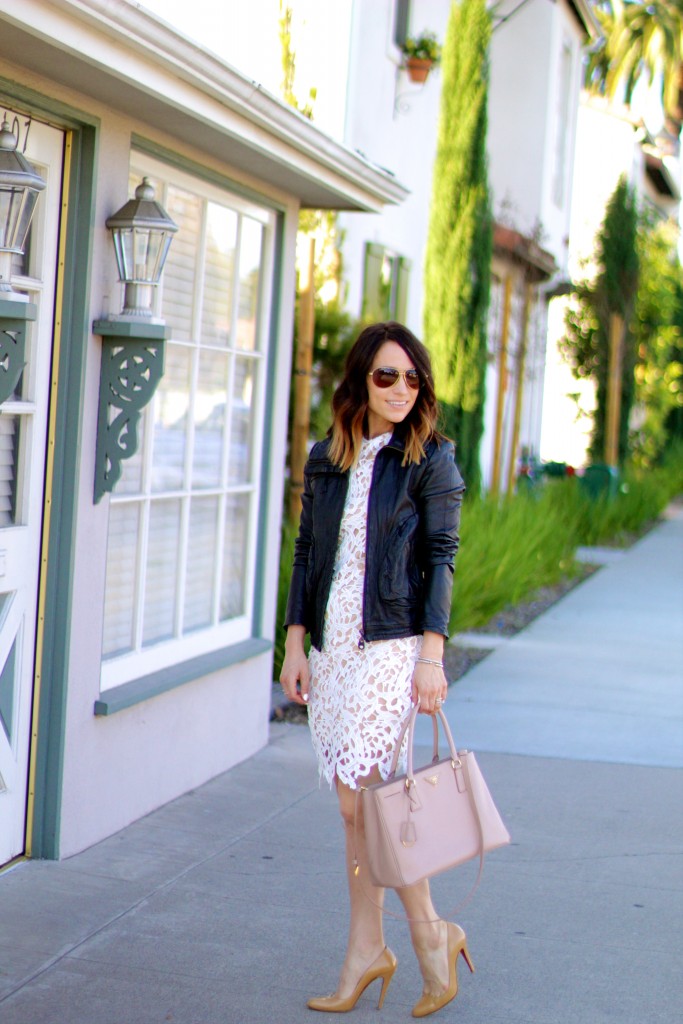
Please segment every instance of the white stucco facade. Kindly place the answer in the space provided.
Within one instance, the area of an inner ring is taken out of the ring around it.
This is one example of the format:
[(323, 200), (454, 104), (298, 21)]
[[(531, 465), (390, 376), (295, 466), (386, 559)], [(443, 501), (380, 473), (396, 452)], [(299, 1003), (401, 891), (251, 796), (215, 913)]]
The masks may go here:
[[(658, 218), (677, 220), (679, 214), (681, 175), (679, 158), (659, 155), (647, 127), (638, 112), (583, 92), (578, 111), (577, 154), (572, 197), (569, 260), (569, 272), (572, 280), (579, 281), (590, 277), (594, 268), (592, 262), (596, 239), (605, 215), (606, 206), (622, 174), (634, 190), (641, 208)], [(592, 382), (576, 379), (560, 351), (560, 342), (565, 330), (566, 298), (560, 297), (552, 301), (548, 337), (548, 359), (545, 376), (545, 392), (553, 399), (547, 403), (543, 419), (541, 443), (541, 458), (582, 466), (587, 462), (592, 422), (591, 414), (595, 406), (595, 390)], [(648, 171), (648, 152), (657, 154), (656, 165), (662, 169), (657, 176)]]
[[(52, 317), (53, 305), (41, 307), (42, 278), (57, 281), (51, 344), (39, 349), (29, 333), (28, 367), (9, 408), (20, 426), (45, 402), (47, 478), (40, 491), (23, 439), (9, 485), (20, 495), (30, 488), (43, 532), (36, 537), (42, 562), (27, 603), (39, 604), (35, 666), (12, 655), (3, 678), (4, 705), (33, 704), (32, 741), (17, 774), (29, 779), (25, 845), (4, 851), (5, 860), (17, 855), (68, 857), (249, 756), (268, 741), (294, 301), (296, 236), (300, 206), (376, 211), (405, 197), (404, 185), (330, 137), (247, 78), (139, 7), (120, 0), (7, 0), (0, 12), (0, 96), (23, 132), (30, 131), (37, 166), (48, 157), (37, 145), (36, 124), (63, 147), (64, 159), (39, 200), (58, 212), (50, 222), (51, 258), (44, 244), (43, 217), (38, 215), (30, 254), (16, 286), (29, 290), (43, 319)], [(132, 170), (157, 179), (181, 226), (167, 264), (188, 283), (176, 294), (165, 278), (160, 287), (168, 330), (165, 373), (143, 416), (138, 449), (112, 494), (93, 500), (103, 340), (92, 324), (121, 310), (121, 294), (106, 219), (130, 197)], [(148, 485), (157, 459), (157, 438), (173, 439), (160, 416), (160, 399), (177, 401), (186, 387), (191, 410), (209, 402), (240, 441), (231, 450), (226, 426), (217, 431), (196, 411), (189, 432), (195, 462), (178, 461), (183, 484)], [(228, 272), (229, 262), (194, 215), (240, 225), (235, 239), (258, 237), (257, 264)], [(206, 565), (212, 588), (211, 562), (223, 559), (231, 590), (219, 581), (205, 626), (177, 630), (197, 601), (181, 580), (201, 581), (195, 564)], [(227, 546), (233, 532), (245, 537), (230, 548), (240, 565), (232, 570), (221, 548), (196, 550), (192, 509), (224, 509), (216, 535)], [(169, 571), (153, 551), (174, 562), (175, 545), (144, 524), (176, 503), (179, 546), (186, 545), (188, 561)], [(127, 641), (125, 625), (132, 617), (153, 637), (154, 614), (164, 607), (163, 580), (175, 590), (169, 636)], [(221, 336), (194, 278), (210, 272), (216, 309), (226, 309), (243, 334)], [(220, 479), (210, 496), (193, 482), (197, 464), (212, 471), (210, 442), (217, 437), (222, 449)], [(0, 528), (6, 564), (21, 556), (24, 533), (19, 511), (7, 529)], [(118, 563), (147, 580), (130, 615)], [(35, 367), (52, 363), (52, 387), (34, 395)], [(112, 532), (114, 521), (126, 524), (126, 507), (138, 515), (133, 533)], [(5, 616), (0, 623), (0, 649), (15, 649), (2, 630), (24, 628)], [(235, 287), (255, 312), (229, 311)], [(0, 579), (0, 601), (11, 601), (10, 574)], [(106, 611), (115, 587), (123, 595), (113, 612)], [(219, 338), (204, 349), (204, 323)], [(248, 383), (235, 391), (238, 367)], [(199, 367), (183, 379), (178, 366)], [(185, 306), (191, 334), (181, 331)], [(13, 749), (12, 723), (3, 723)], [(9, 672), (15, 673), (7, 702)]]

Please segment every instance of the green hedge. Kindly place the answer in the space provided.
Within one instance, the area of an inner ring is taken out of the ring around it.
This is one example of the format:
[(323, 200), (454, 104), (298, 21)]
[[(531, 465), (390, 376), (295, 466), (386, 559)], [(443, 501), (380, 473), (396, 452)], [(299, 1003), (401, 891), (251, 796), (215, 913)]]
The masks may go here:
[(618, 493), (614, 499), (605, 498), (590, 500), (585, 496), (576, 480), (563, 481), (557, 493), (557, 503), (565, 509), (565, 514), (575, 529), (578, 544), (587, 545), (607, 544), (622, 545), (631, 541), (636, 533), (646, 524), (656, 519), (674, 496), (683, 493), (683, 443), (671, 447), (658, 466), (648, 470), (629, 469), (625, 472)]
[(549, 488), (543, 488), (539, 493), (531, 492), (502, 500), (490, 497), (465, 499), (461, 523), (461, 547), (457, 557), (450, 628), (452, 632), (475, 628), (482, 625), (505, 606), (519, 602), (528, 594), (542, 586), (554, 583), (567, 574), (576, 571), (573, 555), (576, 545), (573, 532), (567, 529), (561, 510)]

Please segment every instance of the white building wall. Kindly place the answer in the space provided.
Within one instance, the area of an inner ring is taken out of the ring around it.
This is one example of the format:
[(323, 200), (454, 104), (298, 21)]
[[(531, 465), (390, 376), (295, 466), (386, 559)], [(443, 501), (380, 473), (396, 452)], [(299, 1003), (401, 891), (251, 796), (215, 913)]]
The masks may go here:
[(566, 275), (568, 262), (573, 180), (576, 167), (576, 139), (580, 91), (583, 72), (582, 54), (583, 32), (567, 3), (550, 6), (554, 13), (551, 32), (551, 57), (547, 87), (546, 126), (544, 160), (545, 172), (542, 183), (540, 221), (544, 233), (540, 243), (555, 256), (560, 275)]
[[(380, 215), (341, 214), (339, 220), (343, 235), (344, 276), (347, 287), (347, 307), (353, 316), (361, 316), (365, 243), (374, 241), (412, 260), (406, 323), (419, 337), (422, 333), (423, 287), (422, 266), (427, 233), (441, 83), (439, 69), (433, 69), (424, 85), (411, 84), (405, 71), (399, 70), (401, 54), (393, 42), (395, 0), (355, 0), (352, 27), (351, 56), (345, 136), (345, 143), (396, 174), (411, 192), (401, 207), (388, 208)], [(451, 0), (426, 0), (414, 6), (410, 34), (431, 30), (443, 41)]]
[[(272, 679), (271, 651), (183, 685), (113, 715), (98, 717), (92, 712), (99, 697), (109, 499), (92, 504), (101, 342), (91, 335), (87, 359), (81, 473), (78, 500), (78, 546), (74, 571), (72, 627), (61, 818), (60, 857), (70, 856), (252, 755), (267, 743)], [(196, 161), (202, 156), (143, 126), (71, 94), (68, 102), (100, 118), (93, 267), (90, 301), (93, 319), (118, 304), (120, 292), (106, 219), (128, 195), (131, 132), (138, 132)], [(269, 452), (268, 521), (274, 525), (264, 540), (262, 555), (264, 605), (261, 636), (272, 639), (275, 625), (280, 519), (282, 504), (286, 437), (280, 425), (285, 422), (289, 388), (291, 350), (288, 343), (278, 344), (273, 355), (277, 362), (270, 437), (264, 439), (264, 450)], [(271, 191), (269, 199), (287, 212), (279, 309), (278, 339), (292, 338), (294, 262), (298, 208), (294, 201)], [(204, 157), (203, 164), (225, 175), (229, 168)], [(260, 183), (242, 180), (267, 197)]]
[(614, 190), (621, 175), (625, 174), (632, 187), (639, 188), (644, 174), (643, 154), (638, 142), (639, 137), (638, 128), (626, 111), (611, 110), (603, 103), (590, 98), (585, 94), (581, 97), (577, 143), (578, 151), (577, 166), (574, 183), (573, 213), (571, 228), (571, 269), (574, 274), (581, 273), (581, 261), (592, 254), (596, 235), (604, 217), (606, 204)]
[[(529, 237), (533, 234), (540, 220), (544, 175), (547, 171), (549, 85), (553, 60), (551, 41), (555, 12), (553, 6), (544, 0), (532, 0), (508, 21), (494, 21), (491, 49), (489, 101), (489, 132), (488, 137), (489, 173), (494, 216)], [(518, 5), (512, 0), (505, 0), (496, 10), (496, 17), (504, 18)]]
[[(575, 168), (577, 115), (581, 75), (581, 50), (584, 33), (568, 3), (533, 0), (518, 11), (514, 0), (507, 0), (496, 10), (492, 40), (489, 103), (489, 170), (495, 219), (537, 241), (555, 260), (559, 280), (568, 276), (573, 173)], [(501, 478), (504, 488), (511, 462), (526, 447), (536, 459), (540, 458), (544, 395), (551, 408), (555, 405), (553, 392), (545, 387), (546, 342), (548, 313), (542, 286), (531, 307), (523, 388), (523, 405), (517, 454), (511, 452), (514, 391), (517, 385), (514, 367), (515, 353), (519, 344), (520, 298), (513, 304), (509, 344), (510, 364), (503, 427)], [(498, 332), (488, 340), (491, 359), (487, 376), (487, 403), (481, 451), (482, 476), (487, 485), (491, 481), (495, 440), (499, 337)], [(519, 297), (524, 284), (517, 280), (515, 294)]]
[[(631, 186), (639, 188), (644, 176), (643, 154), (639, 144), (638, 128), (630, 114), (582, 94), (578, 115), (576, 167), (573, 186), (569, 268), (571, 280), (578, 281), (590, 275), (596, 236), (604, 218), (606, 205), (621, 175), (625, 174)], [(560, 342), (565, 333), (566, 298), (553, 299), (551, 304), (545, 386), (548, 397), (543, 413), (540, 450), (543, 460), (564, 462), (579, 467), (586, 464), (592, 423), (591, 415), (595, 407), (595, 388), (591, 381), (576, 380), (560, 351)]]

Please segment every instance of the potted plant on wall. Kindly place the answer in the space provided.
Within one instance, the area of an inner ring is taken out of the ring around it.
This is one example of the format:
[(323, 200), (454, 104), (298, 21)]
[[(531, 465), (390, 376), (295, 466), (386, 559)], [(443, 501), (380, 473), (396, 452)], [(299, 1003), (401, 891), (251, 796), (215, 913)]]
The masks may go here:
[(420, 36), (406, 38), (401, 48), (404, 58), (404, 66), (408, 73), (410, 80), (417, 83), (424, 83), (432, 67), (440, 62), (441, 48), (434, 33), (430, 32), (423, 32)]

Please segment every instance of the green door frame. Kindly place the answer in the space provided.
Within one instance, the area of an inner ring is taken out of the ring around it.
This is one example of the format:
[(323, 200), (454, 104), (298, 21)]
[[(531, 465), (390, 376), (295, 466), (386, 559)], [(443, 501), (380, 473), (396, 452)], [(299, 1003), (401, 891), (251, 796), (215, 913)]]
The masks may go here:
[(97, 124), (74, 123), (72, 118), (66, 131), (60, 248), (54, 330), (55, 345), (48, 438), (48, 471), (45, 495), (45, 529), (42, 548), (32, 760), (29, 793), (29, 819), (27, 825), (27, 854), (33, 858), (58, 859), (66, 722), (66, 714), (74, 564), (76, 540), (77, 489), (87, 341), (90, 335), (90, 310), (89, 295), (96, 164)]

